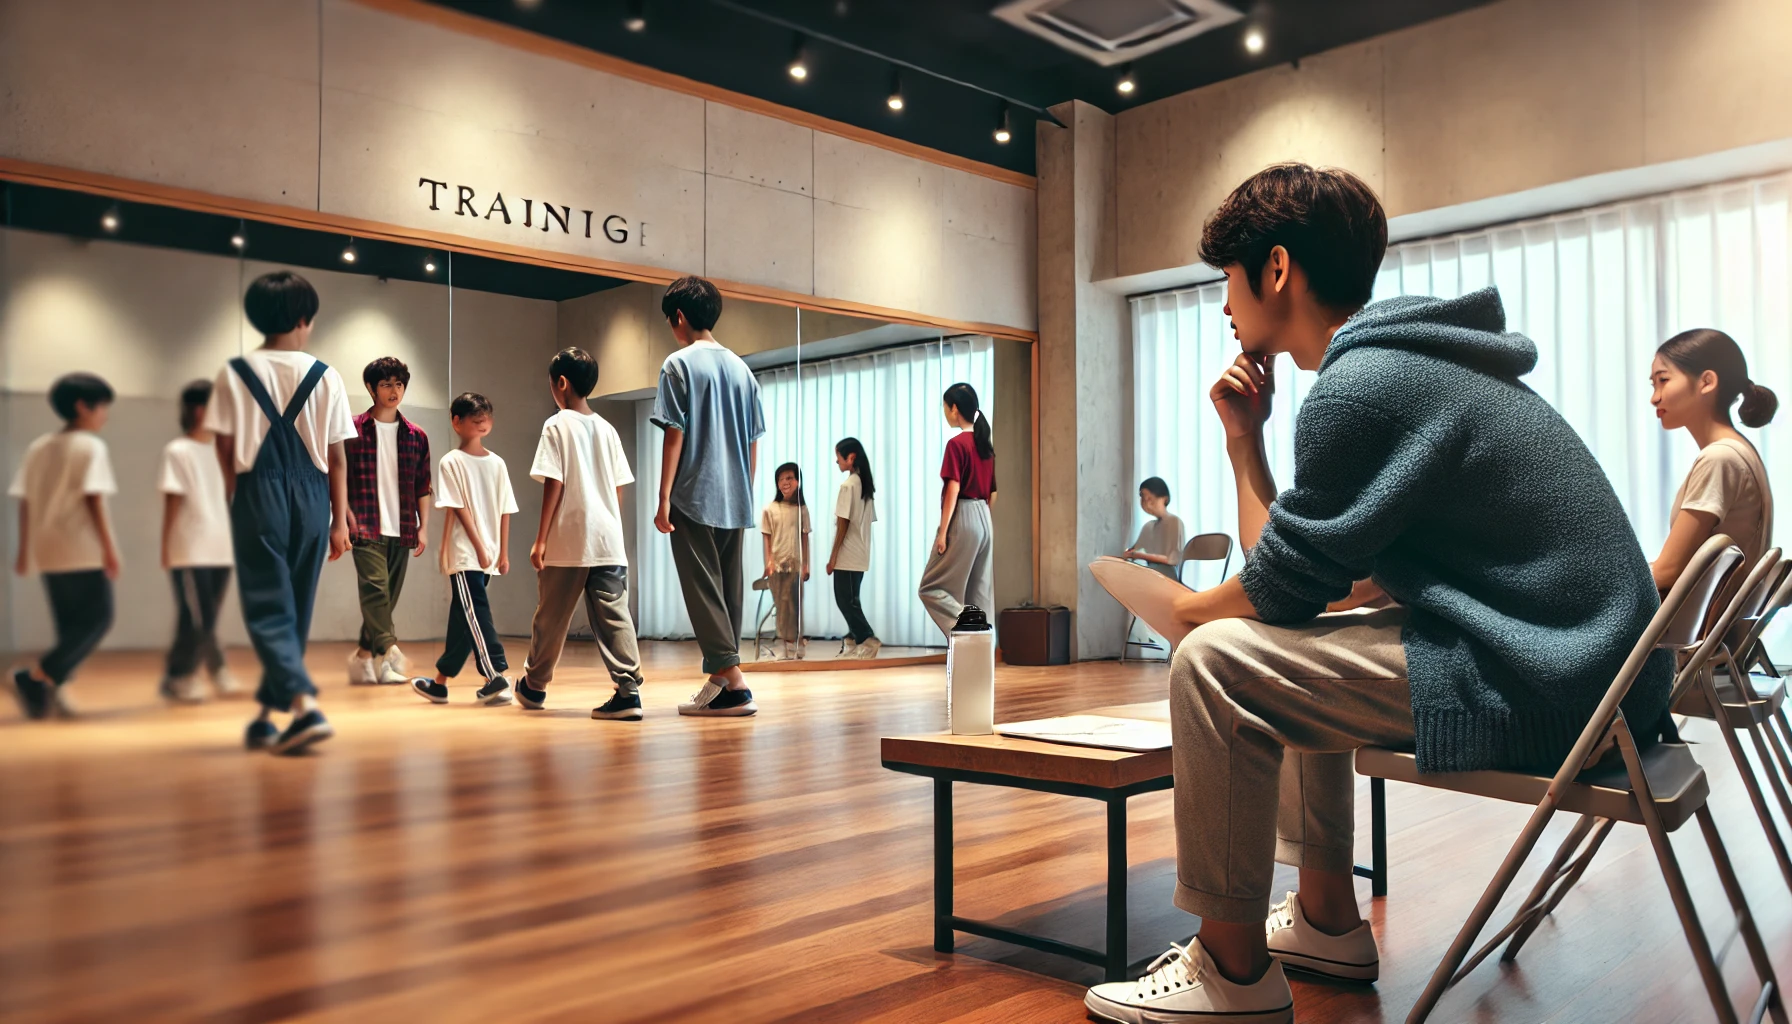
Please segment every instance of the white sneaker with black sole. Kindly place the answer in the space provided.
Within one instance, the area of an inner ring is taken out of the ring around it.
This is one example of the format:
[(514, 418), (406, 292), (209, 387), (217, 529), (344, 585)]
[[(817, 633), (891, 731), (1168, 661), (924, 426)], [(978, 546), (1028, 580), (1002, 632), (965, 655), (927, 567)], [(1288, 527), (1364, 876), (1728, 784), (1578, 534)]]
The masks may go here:
[(497, 706), (511, 703), (513, 699), (512, 688), (508, 679), (502, 675), (493, 677), (475, 694), (474, 703), (485, 706)]
[(384, 656), (373, 659), (373, 664), (377, 666), (375, 682), (380, 685), (404, 685), (410, 681), (408, 674), (408, 660), (399, 648), (395, 645), (388, 649)]
[(1236, 984), (1222, 976), (1196, 937), (1185, 946), (1174, 944), (1152, 963), (1145, 976), (1135, 982), (1116, 982), (1093, 986), (1086, 995), (1085, 1006), (1097, 1019), (1125, 1024), (1166, 1024), (1170, 1022), (1200, 1022), (1214, 1024), (1293, 1024), (1292, 993), (1280, 963), (1273, 959), (1262, 978), (1250, 984)]
[(417, 677), (410, 680), (412, 690), (421, 697), (435, 704), (446, 704), (449, 700), (449, 693), (446, 686), (429, 677)]
[(625, 694), (618, 689), (605, 704), (593, 709), (591, 714), (593, 719), (619, 721), (640, 721), (644, 716), (643, 706), (638, 692)]
[(1378, 979), (1379, 967), (1378, 946), (1367, 921), (1343, 935), (1331, 935), (1314, 928), (1301, 910), (1297, 893), (1290, 891), (1284, 901), (1272, 907), (1266, 922), (1269, 953), (1289, 968), (1334, 979), (1361, 982), (1372, 982)]
[(754, 715), (757, 711), (750, 689), (730, 690), (712, 677), (688, 702), (679, 705), (679, 714), (684, 716), (703, 717), (744, 717)]

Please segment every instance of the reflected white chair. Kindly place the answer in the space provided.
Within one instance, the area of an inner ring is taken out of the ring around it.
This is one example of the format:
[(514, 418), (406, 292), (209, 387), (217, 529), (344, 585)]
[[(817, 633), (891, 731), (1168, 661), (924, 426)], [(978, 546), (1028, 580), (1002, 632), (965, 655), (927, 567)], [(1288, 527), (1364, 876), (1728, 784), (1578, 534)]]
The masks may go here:
[[(1183, 548), (1182, 561), (1177, 567), (1175, 579), (1187, 586), (1182, 574), (1190, 562), (1223, 561), (1220, 579), (1225, 580), (1229, 567), (1233, 541), (1229, 534), (1213, 532), (1198, 535), (1190, 539)], [(1135, 647), (1148, 650), (1165, 651), (1165, 647), (1154, 639), (1136, 641), (1131, 638), (1139, 620), (1135, 615), (1130, 617), (1120, 657), (1121, 662), (1126, 662), (1128, 649)]]

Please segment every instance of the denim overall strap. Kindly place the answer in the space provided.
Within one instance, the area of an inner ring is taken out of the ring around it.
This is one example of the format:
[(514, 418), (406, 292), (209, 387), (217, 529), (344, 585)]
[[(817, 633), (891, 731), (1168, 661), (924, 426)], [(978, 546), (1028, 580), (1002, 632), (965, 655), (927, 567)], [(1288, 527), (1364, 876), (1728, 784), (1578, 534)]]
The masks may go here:
[(293, 423), (328, 368), (320, 361), (315, 361), (290, 400), (284, 414), (277, 409), (269, 392), (243, 359), (232, 359), (230, 364), (269, 421), (269, 430), (252, 470), (289, 471), (310, 461), (302, 440)]

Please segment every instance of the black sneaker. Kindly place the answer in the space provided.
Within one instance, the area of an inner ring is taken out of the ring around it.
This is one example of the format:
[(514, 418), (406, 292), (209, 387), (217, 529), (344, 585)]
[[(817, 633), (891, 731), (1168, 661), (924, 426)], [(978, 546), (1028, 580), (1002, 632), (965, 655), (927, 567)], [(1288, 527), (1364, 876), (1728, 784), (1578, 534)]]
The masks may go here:
[(411, 680), (411, 687), (416, 694), (433, 703), (440, 704), (448, 703), (448, 690), (446, 686), (429, 677), (418, 677)]
[(270, 752), (279, 755), (290, 755), (299, 753), (311, 745), (329, 738), (333, 735), (333, 729), (319, 710), (314, 710), (294, 716), (286, 729), (269, 748)]
[(531, 687), (526, 679), (517, 682), (515, 689), (517, 703), (524, 709), (538, 710), (544, 707), (546, 696), (545, 690)]
[(638, 692), (624, 694), (618, 689), (605, 704), (592, 710), (592, 719), (637, 721), (642, 719), (644, 714), (641, 700)]
[(51, 706), (50, 693), (50, 686), (31, 677), (28, 670), (21, 668), (14, 671), (11, 676), (12, 687), (21, 711), (26, 719), (41, 720), (49, 715)]
[(250, 722), (245, 730), (244, 743), (246, 749), (250, 751), (262, 751), (272, 746), (278, 737), (279, 731), (272, 721), (259, 718)]
[(680, 715), (702, 717), (742, 717), (754, 715), (757, 710), (750, 689), (729, 690), (712, 678), (706, 681), (703, 687), (690, 701), (679, 706)]
[(496, 706), (510, 703), (512, 699), (510, 682), (501, 674), (490, 679), (475, 695), (475, 703), (488, 706)]

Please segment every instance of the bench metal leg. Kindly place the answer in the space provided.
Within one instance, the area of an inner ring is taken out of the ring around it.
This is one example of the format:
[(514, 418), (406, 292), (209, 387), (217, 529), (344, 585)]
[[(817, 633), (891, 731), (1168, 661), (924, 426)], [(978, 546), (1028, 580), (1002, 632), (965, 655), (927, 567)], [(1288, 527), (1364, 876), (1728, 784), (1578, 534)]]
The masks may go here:
[(934, 781), (934, 855), (935, 862), (934, 947), (937, 952), (951, 953), (955, 950), (953, 890), (954, 842), (952, 780), (937, 777)]
[(1128, 918), (1127, 895), (1128, 870), (1126, 797), (1117, 795), (1107, 800), (1108, 859), (1107, 900), (1106, 957), (1104, 982), (1127, 981), (1128, 965)]
[(1371, 778), (1372, 869), (1371, 882), (1372, 897), (1386, 897), (1388, 889), (1387, 852), (1387, 832), (1385, 780), (1380, 778)]

